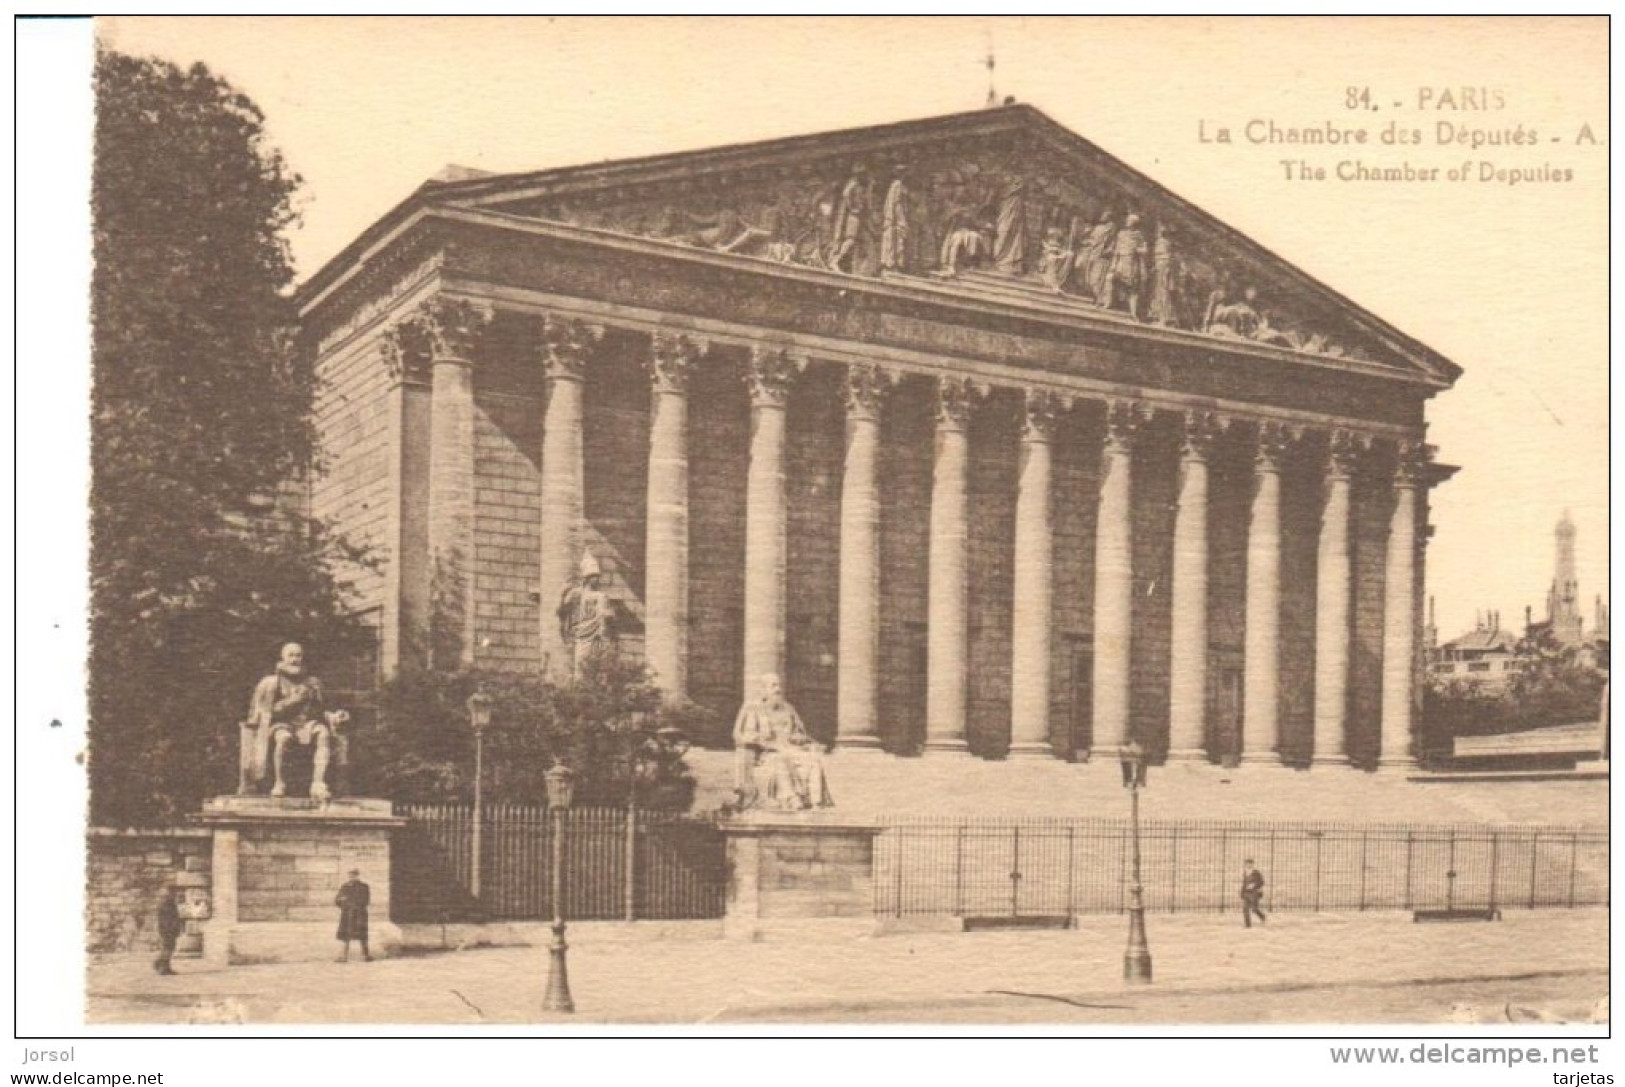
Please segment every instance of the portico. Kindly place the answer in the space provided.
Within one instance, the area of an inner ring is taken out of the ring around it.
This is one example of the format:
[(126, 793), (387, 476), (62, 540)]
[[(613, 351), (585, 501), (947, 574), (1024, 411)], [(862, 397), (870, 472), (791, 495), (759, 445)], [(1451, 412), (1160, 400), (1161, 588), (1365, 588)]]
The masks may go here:
[[(319, 415), (332, 466), (315, 488), (316, 511), (377, 546), (385, 562), (358, 590), (379, 617), (383, 664), (557, 670), (566, 659), (553, 609), (587, 551), (632, 621), (620, 638), (669, 694), (730, 714), (755, 674), (778, 672), (812, 732), (844, 752), (1076, 759), (1134, 737), (1171, 760), (1339, 768), (1409, 766), (1427, 487), (1444, 476), (1423, 442), (1425, 400), (1454, 381), (1455, 367), (1024, 106), (866, 130), (575, 170), (428, 184), (307, 285), (300, 299), (328, 392)], [(957, 231), (985, 229), (998, 261), (944, 269), (939, 255)], [(1113, 248), (1093, 256), (1077, 223), (1110, 219)], [(837, 198), (827, 214), (797, 203), (827, 191)], [(794, 214), (828, 237), (810, 248)]]

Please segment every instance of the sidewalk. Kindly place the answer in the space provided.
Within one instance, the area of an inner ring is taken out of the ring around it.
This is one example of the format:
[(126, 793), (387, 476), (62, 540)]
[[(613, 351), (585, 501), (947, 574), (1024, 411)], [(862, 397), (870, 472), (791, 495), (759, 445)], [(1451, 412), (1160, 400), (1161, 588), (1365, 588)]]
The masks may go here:
[[(1607, 910), (1508, 912), (1500, 923), (1415, 924), (1408, 914), (1276, 914), (1267, 925), (1244, 930), (1235, 916), (1148, 915), (1148, 929), (1157, 980), (1151, 990), (1125, 989), (1120, 976), (1127, 921), (1121, 917), (1090, 918), (1074, 931), (800, 937), (751, 942), (717, 939), (706, 929), (643, 941), (622, 926), (573, 927), (568, 970), (579, 1013), (570, 1022), (711, 1023), (764, 1019), (870, 1023), (920, 1018), (919, 1008), (954, 1008), (956, 1019), (998, 1023), (1015, 993), (1055, 1001), (1120, 1007), (1128, 994), (1274, 993), (1290, 1002), (1293, 990), (1351, 988), (1347, 1011), (1330, 1019), (1359, 1022), (1359, 988), (1504, 979), (1544, 979), (1578, 1009), (1607, 994)], [(539, 946), (459, 951), (361, 964), (308, 963), (212, 969), (195, 962), (177, 963), (178, 977), (156, 978), (145, 960), (124, 959), (96, 964), (89, 970), (87, 1020), (102, 1023), (387, 1023), (520, 1024), (561, 1019), (540, 1012), (548, 954)]]

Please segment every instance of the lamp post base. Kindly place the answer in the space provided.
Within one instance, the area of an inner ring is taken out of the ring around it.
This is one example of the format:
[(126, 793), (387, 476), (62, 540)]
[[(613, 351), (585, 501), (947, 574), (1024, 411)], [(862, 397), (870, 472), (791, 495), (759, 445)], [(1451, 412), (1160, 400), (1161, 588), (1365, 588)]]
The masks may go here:
[(1130, 928), (1128, 945), (1124, 955), (1124, 981), (1133, 984), (1149, 984), (1152, 980), (1152, 961), (1146, 937), (1143, 907), (1133, 907), (1130, 911)]
[(544, 1010), (558, 1012), (573, 1013), (575, 1008), (569, 988), (566, 954), (565, 925), (561, 919), (552, 925), (553, 938), (549, 948), (550, 958), (548, 979), (543, 1004)]

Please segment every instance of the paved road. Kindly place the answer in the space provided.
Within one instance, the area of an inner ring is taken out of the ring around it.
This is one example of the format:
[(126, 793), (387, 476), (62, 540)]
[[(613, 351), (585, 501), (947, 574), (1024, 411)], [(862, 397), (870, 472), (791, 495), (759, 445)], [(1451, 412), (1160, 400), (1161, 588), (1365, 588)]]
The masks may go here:
[[(627, 938), (624, 930), (585, 928), (570, 954), (571, 981), (582, 1022), (714, 1023), (739, 1021), (1165, 1023), (1198, 1022), (1444, 1022), (1458, 1002), (1501, 1008), (1510, 1003), (1569, 1020), (1585, 1017), (1607, 989), (1607, 910), (1509, 912), (1501, 923), (1415, 925), (1405, 914), (1276, 914), (1268, 926), (1244, 931), (1230, 916), (1153, 916), (1149, 929), (1158, 980), (1152, 991), (1125, 989), (1121, 980), (1122, 918), (1091, 919), (1075, 931), (865, 936), (808, 934), (751, 942), (705, 937)], [(470, 950), (362, 964), (306, 963), (212, 969), (186, 962), (176, 978), (155, 978), (143, 960), (96, 963), (88, 976), (88, 1018), (94, 1022), (256, 1022), (509, 1024), (540, 1022), (547, 953), (538, 946)]]

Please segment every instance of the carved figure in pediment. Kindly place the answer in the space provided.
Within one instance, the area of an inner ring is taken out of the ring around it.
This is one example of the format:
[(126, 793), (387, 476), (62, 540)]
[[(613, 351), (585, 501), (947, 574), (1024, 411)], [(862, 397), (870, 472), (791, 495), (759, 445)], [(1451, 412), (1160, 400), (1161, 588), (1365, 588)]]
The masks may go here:
[(962, 198), (960, 202), (952, 206), (944, 217), (944, 238), (941, 251), (941, 269), (948, 274), (956, 274), (965, 268), (984, 264), (993, 253), (993, 229), (980, 203)]
[(1152, 252), (1149, 298), (1147, 316), (1151, 322), (1165, 326), (1177, 326), (1182, 324), (1179, 310), (1183, 292), (1182, 271), (1175, 254), (1172, 231), (1164, 224), (1159, 224)]
[(1090, 299), (1104, 304), (1110, 270), (1112, 245), (1117, 232), (1115, 223), (1110, 213), (1106, 211), (1085, 239), (1077, 264), (1083, 288)]
[(905, 168), (900, 165), (895, 168), (883, 202), (880, 256), (880, 265), (883, 270), (907, 271), (910, 263), (912, 236), (911, 207), (912, 197)]
[(1222, 287), (1214, 290), (1210, 296), (1203, 328), (1210, 334), (1237, 339), (1253, 339), (1261, 320), (1256, 305), (1256, 290), (1251, 287), (1246, 288), (1242, 299), (1235, 302), (1225, 302), (1226, 291)]
[[(1052, 226), (1047, 230), (1042, 244), (1038, 268), (1040, 279), (1049, 287), (1059, 293), (1065, 290), (1073, 270), (1074, 250), (1071, 238), (1064, 236), (1059, 226)], [(1074, 218), (1073, 234), (1075, 238), (1078, 220)]]
[(1147, 262), (1148, 246), (1137, 215), (1130, 213), (1114, 238), (1102, 305), (1110, 309), (1124, 309), (1137, 318), (1141, 316), (1141, 303), (1147, 278)]
[(833, 246), (827, 265), (834, 270), (864, 274), (870, 271), (866, 266), (874, 263), (870, 236), (873, 231), (870, 181), (862, 163), (854, 166), (852, 174), (843, 186), (835, 210)]
[(1019, 176), (1010, 176), (1005, 179), (999, 189), (996, 230), (993, 253), (995, 268), (1000, 272), (1012, 275), (1022, 275), (1026, 265), (1026, 230), (1027, 184), (1025, 179)]

